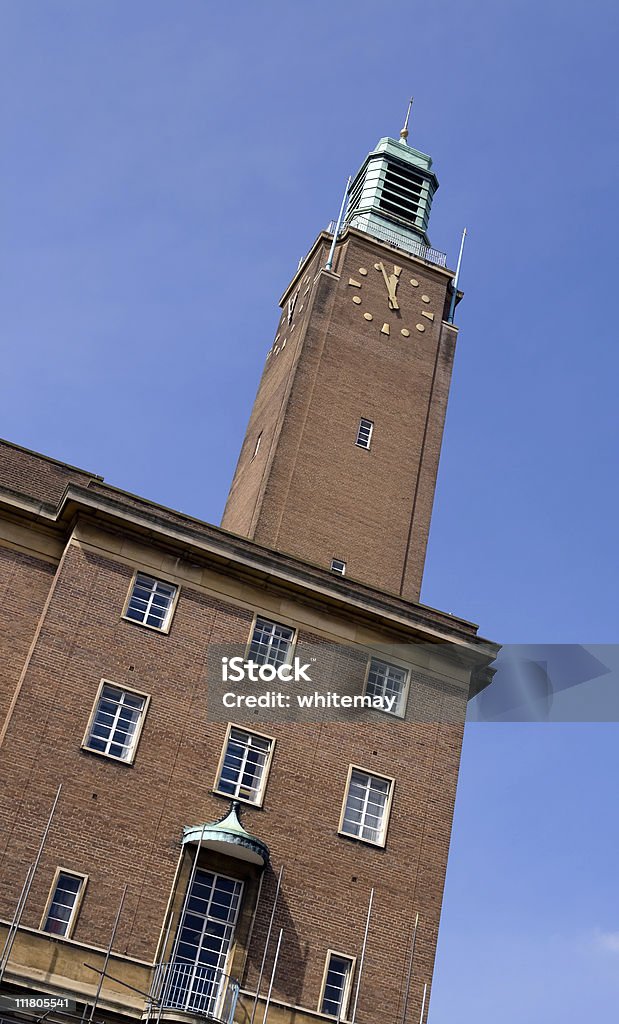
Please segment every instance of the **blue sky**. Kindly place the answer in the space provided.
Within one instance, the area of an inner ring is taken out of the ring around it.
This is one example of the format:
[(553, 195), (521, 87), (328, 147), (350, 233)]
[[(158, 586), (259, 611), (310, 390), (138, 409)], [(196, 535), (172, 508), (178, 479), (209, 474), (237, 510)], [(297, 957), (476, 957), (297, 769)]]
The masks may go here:
[[(1, 153), (0, 164), (2, 371), (0, 378), (0, 435), (102, 474), (109, 482), (218, 523), (259, 376), (277, 318), (277, 299), (319, 230), (336, 214), (344, 182), (382, 135), (398, 133), (409, 94), (415, 95), (410, 142), (433, 155), (441, 186), (434, 203), (430, 237), (454, 262), (462, 226), (469, 228), (458, 320), (461, 328), (423, 595), (425, 602), (480, 622), (482, 633), (504, 642), (614, 642), (617, 638), (617, 377), (616, 279), (617, 193), (616, 3), (514, 0), (422, 4), (413, 2), (210, 3), (205, 0), (48, 0), (37, 4), (6, 0), (0, 5)], [(467, 731), (429, 1024), (614, 1021), (619, 993), (619, 909), (614, 852), (617, 846), (615, 725), (470, 725)]]

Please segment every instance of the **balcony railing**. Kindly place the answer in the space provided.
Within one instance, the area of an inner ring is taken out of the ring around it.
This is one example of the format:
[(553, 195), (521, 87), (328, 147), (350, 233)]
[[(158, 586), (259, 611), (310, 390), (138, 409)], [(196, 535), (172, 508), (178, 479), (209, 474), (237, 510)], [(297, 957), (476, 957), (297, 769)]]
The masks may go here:
[(232, 1024), (239, 992), (239, 981), (215, 968), (176, 961), (157, 965), (151, 991), (151, 1002), (163, 1011), (178, 1011), (199, 1015), (228, 1024)]
[[(442, 267), (446, 266), (447, 258), (446, 254), (413, 239), (407, 239), (396, 232), (373, 221), (369, 222), (363, 215), (351, 218), (354, 222), (350, 226), (378, 238), (391, 246), (410, 253), (422, 259)], [(328, 233), (333, 234), (336, 227), (336, 221), (331, 221), (327, 228)], [(341, 227), (342, 231), (349, 225), (345, 222)]]

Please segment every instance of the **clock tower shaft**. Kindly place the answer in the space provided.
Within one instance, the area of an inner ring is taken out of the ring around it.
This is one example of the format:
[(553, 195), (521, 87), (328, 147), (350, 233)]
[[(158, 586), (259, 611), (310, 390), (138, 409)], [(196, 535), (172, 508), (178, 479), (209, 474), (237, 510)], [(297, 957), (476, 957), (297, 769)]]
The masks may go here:
[[(281, 298), (282, 313), (274, 343), (269, 350), (222, 520), (223, 528), (316, 564), (413, 601), (419, 599), (457, 332), (448, 321), (453, 277), (439, 254), (427, 246), (427, 210), (421, 212), (422, 226), (386, 218), (384, 208), (352, 206), (359, 175), (352, 186), (350, 213), (337, 242), (331, 270), (325, 268), (333, 235), (323, 231)], [(403, 143), (381, 139), (396, 148)]]

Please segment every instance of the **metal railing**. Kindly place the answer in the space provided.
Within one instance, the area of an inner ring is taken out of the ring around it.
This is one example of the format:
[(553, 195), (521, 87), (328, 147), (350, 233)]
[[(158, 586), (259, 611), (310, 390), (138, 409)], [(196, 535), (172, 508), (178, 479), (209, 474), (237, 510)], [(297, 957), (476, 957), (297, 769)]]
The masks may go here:
[[(410, 253), (426, 261), (442, 267), (446, 266), (447, 258), (446, 254), (413, 239), (406, 239), (395, 231), (369, 220), (362, 215), (352, 216), (350, 224), (344, 221), (341, 231), (350, 226), (378, 238), (394, 247)], [(331, 234), (336, 230), (336, 221), (330, 221), (326, 231)]]
[(240, 987), (238, 980), (216, 968), (176, 961), (161, 963), (156, 966), (150, 997), (153, 1004), (163, 1011), (170, 1010), (197, 1014), (229, 1024), (233, 1022)]

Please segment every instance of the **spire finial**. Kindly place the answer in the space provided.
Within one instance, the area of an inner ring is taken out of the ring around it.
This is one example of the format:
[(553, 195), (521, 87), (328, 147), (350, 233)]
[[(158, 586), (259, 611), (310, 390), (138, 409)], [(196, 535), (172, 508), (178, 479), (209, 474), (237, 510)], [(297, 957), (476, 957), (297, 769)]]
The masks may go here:
[(400, 140), (404, 145), (408, 145), (407, 140), (409, 134), (408, 127), (410, 114), (413, 102), (414, 97), (411, 97), (409, 102), (404, 125), (400, 133)]

